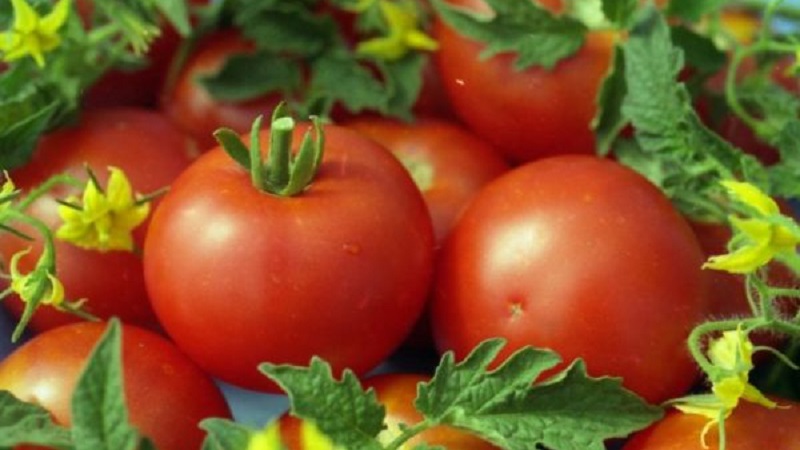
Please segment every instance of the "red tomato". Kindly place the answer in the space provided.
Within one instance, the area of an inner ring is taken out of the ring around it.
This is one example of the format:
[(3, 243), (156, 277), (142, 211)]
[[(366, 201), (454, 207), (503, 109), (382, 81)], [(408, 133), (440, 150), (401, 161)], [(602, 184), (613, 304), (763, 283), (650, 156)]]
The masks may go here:
[[(205, 433), (197, 426), (200, 420), (210, 417), (232, 418), (224, 397), (212, 379), (204, 373), (170, 342), (157, 334), (134, 326), (122, 325), (124, 393), (131, 423), (152, 440), (160, 450), (182, 450), (200, 447)], [(50, 411), (57, 423), (67, 425), (71, 423), (70, 402), (75, 385), (90, 353), (106, 328), (105, 323), (83, 322), (53, 329), (36, 336), (19, 348), (0, 363), (0, 389), (9, 391), (21, 400), (35, 403)]]
[(509, 341), (501, 358), (526, 345), (549, 348), (559, 353), (567, 363), (578, 357), (585, 359), (590, 374), (623, 376), (625, 386), (654, 403), (683, 394), (699, 374), (684, 344), (693, 326), (706, 318), (707, 304), (701, 267), (704, 257), (690, 227), (665, 196), (641, 175), (613, 161), (582, 155), (565, 155), (532, 162), (506, 173), (487, 185), (470, 203), (440, 254), (432, 313), (434, 337), (440, 351), (453, 350), (460, 359), (482, 340), (500, 335)]
[(347, 122), (343, 125), (376, 141), (390, 150), (407, 168), (423, 194), (432, 217), (438, 248), (454, 225), (461, 212), (475, 193), (488, 182), (508, 170), (509, 166), (490, 145), (459, 125), (439, 119), (421, 119), (412, 124), (383, 118), (362, 118)]
[[(491, 146), (466, 129), (453, 122), (436, 119), (421, 119), (413, 124), (382, 118), (364, 118), (345, 123), (347, 127), (375, 140), (393, 152), (408, 169), (423, 194), (433, 221), (437, 250), (442, 245), (464, 208), (481, 187), (509, 169), (508, 165)], [(428, 316), (426, 312), (409, 337), (405, 345), (416, 348), (433, 348)]]
[[(726, 421), (726, 450), (800, 450), (800, 404), (777, 399), (781, 407), (770, 409), (748, 402), (741, 402)], [(712, 426), (706, 436), (708, 447), (704, 447), (701, 442), (702, 430), (708, 420), (704, 417), (672, 411), (660, 421), (632, 437), (622, 450), (719, 450), (718, 431), (716, 426)]]
[[(434, 33), (441, 47), (435, 55), (436, 63), (455, 114), (479, 135), (494, 145), (511, 161), (522, 162), (545, 156), (566, 153), (580, 153), (591, 154), (595, 152), (594, 136), (590, 126), (596, 110), (595, 100), (600, 85), (610, 66), (615, 35), (603, 32), (589, 32), (585, 45), (574, 55), (561, 61), (550, 70), (535, 66), (522, 71), (514, 69), (513, 64), (516, 56), (509, 53), (500, 54), (487, 59), (479, 57), (485, 45), (466, 38), (440, 20), (434, 25)], [(477, 11), (485, 11), (487, 7), (481, 0), (447, 0), (451, 4)]]
[(213, 98), (197, 80), (200, 76), (213, 74), (220, 70), (228, 57), (237, 54), (252, 52), (255, 48), (251, 43), (234, 31), (219, 31), (205, 38), (187, 61), (175, 85), (163, 93), (160, 102), (160, 107), (168, 117), (194, 137), (204, 151), (217, 145), (212, 133), (217, 129), (224, 126), (241, 133), (247, 132), (255, 118), (260, 115), (268, 116), (280, 100), (280, 95), (271, 95), (244, 102), (220, 101)]
[[(117, 166), (125, 171), (135, 191), (146, 194), (167, 186), (190, 163), (195, 144), (157, 112), (140, 109), (99, 109), (86, 112), (77, 126), (60, 130), (42, 138), (30, 162), (10, 175), (18, 187), (26, 191), (35, 187), (54, 174), (68, 172), (81, 179), (87, 179), (84, 164), (88, 163), (103, 185), (108, 175), (107, 166)], [(56, 240), (57, 275), (64, 285), (67, 298), (71, 300), (86, 298), (86, 310), (101, 318), (116, 316), (127, 322), (153, 327), (155, 319), (145, 292), (141, 257), (131, 252), (113, 251), (103, 253), (85, 249)], [(14, 253), (32, 246), (32, 252), (20, 260), (20, 271), (27, 272), (32, 269), (41, 251), (41, 241), (30, 242), (8, 233), (0, 233), (0, 261), (7, 266)], [(29, 207), (28, 212), (54, 229), (61, 223), (55, 201), (76, 193), (75, 189), (62, 186), (43, 195)], [(42, 306), (33, 317), (31, 328), (39, 331), (81, 319), (48, 306)], [(18, 316), (24, 307), (16, 296), (11, 296), (2, 303)], [(135, 243), (142, 248), (146, 222), (134, 231)], [(32, 236), (39, 236), (32, 228), (19, 224)]]
[[(297, 196), (285, 198), (264, 193), (253, 187), (249, 174), (218, 147), (201, 156), (174, 183), (153, 216), (144, 248), (145, 278), (153, 306), (163, 326), (182, 349), (210, 373), (233, 384), (252, 389), (273, 391), (278, 388), (256, 369), (261, 361), (306, 365), (313, 354), (328, 360), (336, 372), (348, 367), (361, 374), (378, 365), (401, 343), (422, 311), (431, 276), (434, 243), (431, 221), (420, 193), (401, 164), (386, 149), (352, 131), (332, 125), (325, 127), (326, 152), (317, 176), (309, 188)], [(299, 144), (305, 125), (296, 128), (293, 141)], [(269, 131), (262, 132), (262, 149), (267, 152)]]
[[(380, 435), (381, 442), (387, 443), (399, 434), (399, 428), (400, 424), (411, 426), (423, 420), (423, 416), (414, 408), (414, 400), (417, 394), (417, 384), (430, 380), (429, 376), (418, 374), (392, 373), (374, 376), (365, 380), (363, 384), (365, 389), (374, 388), (378, 401), (386, 407), (386, 416), (384, 422), (388, 429)], [(426, 444), (430, 446), (442, 446), (449, 449), (468, 450), (494, 450), (498, 448), (473, 435), (449, 426), (442, 425), (429, 429), (406, 442), (402, 448), (410, 448), (420, 444)], [(279, 422), (283, 444), (290, 450), (313, 450), (313, 447), (304, 446), (302, 434), (302, 420), (284, 413), (280, 418)]]

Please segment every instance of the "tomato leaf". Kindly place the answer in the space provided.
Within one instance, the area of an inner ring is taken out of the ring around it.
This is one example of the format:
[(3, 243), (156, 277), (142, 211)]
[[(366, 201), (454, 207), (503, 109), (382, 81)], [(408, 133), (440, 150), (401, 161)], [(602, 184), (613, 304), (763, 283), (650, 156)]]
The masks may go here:
[(608, 20), (619, 28), (626, 28), (631, 21), (639, 4), (639, 0), (602, 0), (602, 9), (605, 16)]
[(207, 434), (202, 446), (202, 450), (236, 450), (247, 449), (253, 430), (245, 426), (229, 420), (216, 418), (209, 418), (201, 421), (199, 425)]
[(480, 56), (487, 58), (500, 53), (512, 52), (516, 54), (514, 68), (521, 70), (534, 66), (542, 66), (550, 69), (560, 60), (573, 54), (584, 44), (587, 28), (582, 22), (567, 16), (557, 16), (533, 2), (524, 1), (490, 0), (486, 1), (495, 13), (490, 16), (479, 14), (449, 5), (443, 0), (433, 0), (431, 3), (444, 22), (463, 35), (487, 45)]
[[(720, 189), (719, 180), (742, 178), (764, 188), (768, 183), (766, 171), (754, 157), (745, 154), (707, 128), (695, 112), (687, 87), (677, 79), (683, 66), (685, 54), (671, 41), (670, 30), (663, 15), (652, 6), (645, 10), (631, 31), (629, 39), (623, 46), (627, 92), (622, 105), (622, 113), (633, 125), (638, 146), (625, 146), (614, 152), (621, 161), (642, 173), (659, 186), (685, 215), (700, 220), (721, 220), (725, 212), (708, 199), (716, 198)], [(638, 157), (635, 152), (642, 152), (647, 158)], [(635, 164), (644, 161), (645, 165)]]
[(106, 331), (96, 345), (77, 383), (72, 399), (72, 434), (76, 450), (122, 450), (139, 448), (140, 435), (129, 423), (123, 388), (121, 336), (121, 325), (117, 319), (112, 319), (109, 323)]
[(299, 88), (302, 75), (300, 66), (296, 61), (288, 60), (269, 52), (259, 52), (252, 54), (243, 54), (233, 55), (228, 58), (220, 70), (213, 74), (200, 77), (198, 81), (213, 97), (226, 101), (242, 101), (274, 92), (280, 92), (285, 95), (290, 94)]
[(335, 101), (340, 102), (348, 111), (359, 112), (367, 109), (385, 111), (387, 102), (387, 94), (383, 83), (376, 79), (368, 68), (360, 64), (354, 54), (343, 51), (334, 51), (321, 56), (312, 63), (311, 68), (313, 73), (307, 92), (306, 105), (325, 105), (319, 112), (310, 107), (299, 111), (300, 116), (323, 113), (327, 114)]
[(22, 444), (33, 444), (63, 448), (69, 448), (72, 442), (69, 430), (54, 423), (49, 412), (40, 406), (19, 400), (7, 391), (0, 391), (0, 448), (10, 448)]
[(259, 366), (259, 370), (279, 384), (288, 395), (291, 403), (290, 413), (300, 418), (312, 421), (319, 429), (337, 445), (350, 449), (377, 450), (383, 448), (376, 438), (384, 426), (385, 408), (377, 400), (374, 390), (370, 389), (365, 391), (354, 374), (347, 369), (339, 382), (332, 375), (330, 364), (314, 356), (308, 368), (264, 363)]
[(496, 369), (487, 373), (487, 367), (497, 356), (504, 343), (499, 338), (482, 342), (462, 363), (454, 364), (451, 352), (444, 355), (431, 381), (420, 385), (416, 402), (417, 409), (430, 421), (446, 424), (470, 431), (505, 449), (514, 450), (530, 449), (538, 444), (555, 449), (605, 449), (603, 441), (608, 438), (625, 436), (634, 431), (643, 428), (661, 417), (661, 410), (648, 404), (634, 394), (622, 388), (620, 380), (609, 378), (588, 378), (582, 361), (577, 361), (564, 371), (540, 384), (531, 384), (542, 372), (555, 366), (561, 359), (551, 351), (525, 347), (515, 352)]
[(689, 22), (696, 22), (702, 19), (706, 15), (719, 11), (729, 0), (705, 0), (701, 1), (693, 0), (670, 0), (667, 7), (667, 14), (671, 16), (676, 16)]
[(625, 77), (624, 55), (618, 45), (614, 50), (613, 63), (610, 71), (603, 81), (598, 97), (598, 108), (597, 113), (593, 120), (592, 125), (596, 141), (597, 153), (602, 156), (606, 156), (611, 150), (611, 146), (628, 123), (621, 110), (623, 101), (627, 92)]
[(155, 3), (157, 8), (170, 23), (178, 32), (182, 36), (188, 36), (191, 31), (191, 26), (189, 18), (189, 11), (185, 0), (156, 0)]

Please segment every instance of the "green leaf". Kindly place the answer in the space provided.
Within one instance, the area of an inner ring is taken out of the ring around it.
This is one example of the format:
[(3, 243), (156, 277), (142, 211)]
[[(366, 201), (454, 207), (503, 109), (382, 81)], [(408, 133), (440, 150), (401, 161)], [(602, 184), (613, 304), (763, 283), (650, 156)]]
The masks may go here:
[(138, 447), (140, 439), (139, 433), (129, 424), (123, 389), (121, 325), (117, 318), (108, 322), (108, 328), (96, 345), (77, 383), (72, 399), (72, 434), (76, 450), (133, 450)]
[(287, 59), (268, 52), (259, 52), (250, 54), (236, 54), (229, 57), (218, 72), (198, 78), (198, 82), (207, 90), (212, 97), (225, 101), (244, 101), (275, 92), (287, 94), (300, 88), (302, 81), (301, 67), (297, 61)]
[(199, 426), (208, 433), (203, 443), (202, 450), (239, 450), (246, 449), (254, 430), (250, 428), (229, 420), (217, 418), (209, 418), (201, 421)]
[(341, 46), (345, 44), (339, 35), (335, 20), (329, 15), (321, 15), (316, 12), (316, 6), (308, 2), (290, 1), (292, 2), (260, 1), (256, 2), (245, 0), (236, 3), (234, 22), (246, 37), (254, 41), (257, 48), (279, 54), (288, 54), (296, 56), (311, 57), (321, 53), (331, 46)]
[(558, 61), (575, 53), (584, 44), (587, 28), (582, 22), (567, 16), (557, 16), (533, 2), (524, 1), (490, 0), (486, 2), (495, 11), (493, 15), (487, 16), (452, 6), (441, 0), (433, 0), (432, 4), (443, 21), (463, 35), (486, 45), (481, 55), (484, 59), (500, 53), (512, 52), (516, 55), (514, 66), (518, 71), (534, 66), (552, 68)]
[(696, 32), (685, 26), (673, 26), (671, 29), (671, 37), (674, 44), (681, 49), (685, 59), (685, 65), (693, 70), (698, 71), (700, 75), (707, 76), (719, 73), (725, 65), (728, 58), (725, 52), (719, 49), (710, 37)]
[[(686, 86), (677, 80), (684, 63), (683, 52), (672, 43), (669, 29), (664, 18), (654, 7), (646, 9), (631, 31), (629, 39), (623, 46), (627, 92), (622, 105), (622, 113), (633, 125), (638, 146), (635, 151), (647, 156), (628, 158), (615, 151), (620, 160), (642, 173), (659, 186), (686, 216), (702, 220), (720, 220), (724, 213), (711, 199), (718, 197), (720, 181), (724, 179), (745, 179), (767, 190), (768, 179), (766, 172), (754, 157), (745, 154), (707, 128), (698, 117)], [(645, 166), (636, 166), (634, 162), (645, 162)], [(627, 145), (626, 151), (636, 148)], [(657, 173), (652, 172), (657, 167)]]
[(608, 20), (618, 28), (623, 29), (629, 25), (639, 4), (639, 0), (602, 0), (602, 9), (605, 16)]
[(578, 360), (558, 376), (523, 393), (507, 397), (506, 401), (494, 404), (475, 415), (455, 415), (452, 425), (470, 430), (501, 447), (508, 450), (529, 450), (537, 445), (563, 450), (605, 450), (605, 440), (613, 438), (622, 438), (655, 422), (663, 416), (663, 409), (648, 404), (631, 392), (623, 388), (620, 379), (610, 378), (591, 378), (587, 376), (583, 362)]
[[(8, 170), (20, 167), (27, 163), (36, 147), (40, 136), (46, 131), (59, 104), (55, 102), (26, 116), (20, 117), (13, 124), (0, 128), (0, 168)], [(3, 112), (4, 105), (0, 105), (0, 116)]]
[(475, 415), (498, 404), (502, 404), (512, 397), (527, 389), (536, 377), (544, 371), (555, 366), (559, 361), (559, 357), (550, 351), (525, 348), (516, 352), (494, 371), (486, 372), (487, 367), (495, 360), (504, 343), (500, 338), (482, 342), (459, 364), (454, 363), (454, 355), (450, 352), (444, 354), (431, 381), (420, 385), (415, 403), (416, 408), (428, 419), (437, 422), (446, 420), (449, 415), (470, 416)]
[(606, 156), (611, 150), (612, 145), (628, 122), (622, 113), (622, 104), (627, 93), (627, 86), (625, 80), (625, 73), (624, 54), (618, 45), (613, 56), (613, 62), (610, 73), (604, 79), (598, 97), (598, 109), (592, 123), (596, 141), (597, 153), (602, 156)]
[(335, 444), (351, 450), (378, 450), (383, 448), (375, 438), (384, 426), (385, 409), (377, 400), (375, 393), (372, 389), (364, 391), (355, 375), (349, 369), (344, 372), (341, 381), (336, 381), (332, 375), (330, 364), (314, 356), (308, 368), (266, 363), (260, 365), (259, 369), (280, 385), (288, 395), (291, 403), (290, 413), (300, 418), (314, 422), (321, 432), (328, 436)]
[(189, 18), (189, 10), (187, 6), (186, 0), (157, 0), (157, 8), (163, 15), (178, 32), (182, 36), (188, 36), (191, 31), (191, 26)]
[(719, 11), (729, 0), (670, 0), (666, 10), (668, 15), (678, 17), (688, 22), (697, 22), (702, 19), (705, 15)]
[(387, 93), (384, 85), (374, 77), (372, 71), (360, 63), (353, 54), (344, 52), (336, 52), (323, 55), (311, 63), (312, 76), (306, 94), (305, 104), (309, 106), (310, 110), (298, 111), (299, 116), (316, 115), (327, 116), (333, 104), (338, 101), (350, 112), (360, 112), (366, 110), (383, 110), (387, 102)]
[(49, 412), (40, 406), (19, 400), (8, 391), (0, 391), (0, 448), (10, 448), (20, 444), (33, 444), (63, 448), (69, 448), (72, 442), (69, 430), (55, 424)]
[(380, 70), (385, 83), (385, 105), (380, 108), (380, 112), (386, 115), (408, 121), (413, 119), (412, 110), (419, 96), (422, 86), (422, 73), (429, 57), (428, 55), (417, 53), (409, 53), (402, 58), (389, 62), (381, 61), (376, 63)]

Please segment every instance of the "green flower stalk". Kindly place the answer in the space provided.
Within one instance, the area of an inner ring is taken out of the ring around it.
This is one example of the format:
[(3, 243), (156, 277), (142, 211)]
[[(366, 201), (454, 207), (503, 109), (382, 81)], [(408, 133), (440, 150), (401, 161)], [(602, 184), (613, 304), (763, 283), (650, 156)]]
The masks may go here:
[(40, 16), (26, 0), (11, 0), (14, 13), (14, 21), (11, 29), (0, 33), (0, 50), (3, 54), (2, 59), (6, 62), (11, 62), (29, 56), (33, 58), (39, 67), (45, 67), (45, 54), (57, 48), (61, 42), (60, 30), (67, 20), (70, 10), (70, 0), (59, 0), (48, 14)]

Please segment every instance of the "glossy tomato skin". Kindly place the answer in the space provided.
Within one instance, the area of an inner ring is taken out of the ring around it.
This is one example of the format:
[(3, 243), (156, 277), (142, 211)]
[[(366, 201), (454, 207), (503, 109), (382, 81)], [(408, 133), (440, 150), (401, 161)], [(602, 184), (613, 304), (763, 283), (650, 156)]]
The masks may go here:
[[(331, 125), (325, 127), (326, 150), (318, 174), (307, 190), (294, 197), (284, 198), (261, 192), (252, 186), (249, 175), (218, 147), (203, 155), (178, 178), (154, 214), (145, 244), (144, 255), (146, 284), (156, 313), (168, 333), (186, 353), (214, 376), (238, 386), (258, 390), (277, 389), (256, 368), (262, 361), (306, 365), (314, 354), (329, 360), (336, 372), (348, 367), (361, 374), (375, 367), (401, 343), (422, 310), (431, 278), (434, 242), (431, 221), (421, 195), (402, 165), (384, 148), (350, 130)], [(298, 143), (307, 126), (298, 125), (293, 140)], [(267, 149), (268, 130), (262, 133), (262, 149)]]
[(422, 118), (411, 124), (389, 118), (359, 118), (343, 124), (348, 127), (374, 140), (389, 149), (409, 170), (422, 193), (432, 217), (438, 249), (452, 229), (463, 209), (480, 188), (509, 169), (509, 165), (490, 145), (456, 122), (434, 118)]
[(696, 368), (686, 349), (685, 341), (692, 327), (706, 318), (707, 302), (701, 267), (704, 257), (689, 226), (664, 196), (642, 176), (613, 161), (582, 155), (566, 155), (547, 158), (520, 166), (488, 184), (471, 202), (440, 254), (432, 313), (434, 337), (440, 351), (453, 350), (461, 359), (482, 340), (500, 335), (509, 341), (501, 358), (524, 345), (549, 348), (559, 353), (566, 363), (580, 357), (586, 361), (590, 375), (623, 376), (625, 386), (654, 403), (683, 394), (698, 376)]
[[(533, 67), (520, 71), (513, 67), (515, 55), (506, 52), (487, 59), (479, 57), (485, 46), (463, 36), (439, 19), (434, 26), (434, 35), (441, 46), (434, 56), (444, 87), (456, 116), (482, 137), (494, 145), (512, 162), (524, 162), (546, 156), (567, 153), (595, 153), (594, 136), (589, 126), (596, 112), (595, 100), (600, 85), (610, 66), (615, 35), (603, 32), (589, 32), (585, 44), (577, 53), (561, 61), (551, 69)], [(481, 0), (447, 0), (451, 4), (483, 12), (487, 8)]]
[[(422, 374), (402, 373), (390, 373), (372, 376), (364, 380), (363, 385), (365, 389), (374, 389), (378, 402), (385, 406), (385, 424), (387, 428), (378, 438), (386, 444), (399, 434), (400, 423), (411, 426), (423, 420), (423, 415), (414, 408), (418, 383), (429, 381), (430, 377)], [(416, 445), (442, 446), (448, 449), (471, 450), (495, 450), (499, 448), (473, 435), (448, 426), (437, 426), (423, 432), (408, 441), (402, 448), (412, 448)], [(314, 450), (312, 446), (304, 445), (302, 434), (302, 420), (285, 413), (278, 419), (283, 443), (290, 450)]]
[[(800, 450), (800, 404), (783, 400), (777, 400), (782, 407), (770, 409), (743, 400), (726, 421), (726, 450)], [(703, 446), (700, 438), (707, 419), (701, 416), (685, 414), (672, 410), (660, 421), (643, 431), (633, 436), (622, 450), (719, 450), (719, 444), (717, 426), (711, 426), (706, 437), (707, 448)]]
[[(165, 338), (148, 330), (128, 325), (122, 325), (122, 350), (124, 389), (130, 422), (145, 435), (151, 438), (160, 450), (182, 450), (200, 447), (205, 434), (197, 425), (201, 419), (210, 417), (231, 418), (230, 412), (224, 397), (212, 380)], [(56, 328), (37, 335), (5, 359), (0, 362), (0, 390), (7, 390), (24, 401), (36, 403), (50, 411), (57, 423), (67, 425), (71, 423), (70, 401), (75, 385), (91, 351), (106, 329), (105, 322), (83, 322)]]
[[(158, 112), (136, 108), (109, 108), (87, 111), (75, 127), (60, 130), (42, 138), (29, 163), (10, 174), (18, 188), (28, 191), (55, 174), (67, 172), (83, 180), (87, 179), (84, 163), (89, 164), (103, 185), (108, 177), (107, 166), (115, 166), (124, 170), (136, 192), (147, 194), (168, 186), (172, 181), (192, 160), (195, 149), (193, 142)], [(84, 249), (56, 239), (56, 261), (58, 277), (64, 285), (67, 298), (74, 300), (85, 298), (87, 311), (101, 318), (116, 316), (126, 322), (153, 327), (157, 321), (148, 302), (144, 283), (141, 257), (134, 253), (119, 251), (101, 252)], [(55, 230), (60, 223), (56, 200), (77, 193), (77, 189), (62, 185), (40, 197), (27, 211)], [(32, 252), (20, 260), (20, 270), (24, 273), (32, 269), (41, 250), (41, 239), (31, 242), (6, 233), (0, 233), (0, 261), (7, 265), (14, 253), (32, 246)], [(39, 331), (83, 319), (43, 305), (35, 313), (30, 325), (33, 330)], [(13, 294), (2, 303), (18, 317), (24, 305)], [(134, 231), (134, 242), (142, 248), (146, 222)], [(37, 231), (19, 225), (32, 236), (38, 236)]]
[(259, 114), (268, 117), (281, 98), (276, 95), (269, 95), (252, 100), (241, 102), (225, 101), (214, 99), (210, 94), (198, 81), (199, 77), (213, 74), (220, 70), (228, 57), (238, 54), (246, 54), (255, 50), (254, 44), (233, 30), (222, 30), (205, 37), (186, 62), (174, 86), (167, 86), (160, 99), (160, 109), (173, 121), (195, 138), (203, 151), (213, 148), (217, 145), (212, 132), (221, 127), (227, 127), (241, 133), (248, 132), (253, 121)]

